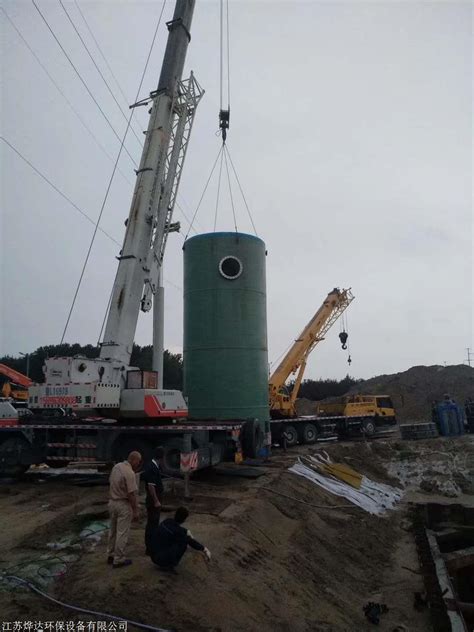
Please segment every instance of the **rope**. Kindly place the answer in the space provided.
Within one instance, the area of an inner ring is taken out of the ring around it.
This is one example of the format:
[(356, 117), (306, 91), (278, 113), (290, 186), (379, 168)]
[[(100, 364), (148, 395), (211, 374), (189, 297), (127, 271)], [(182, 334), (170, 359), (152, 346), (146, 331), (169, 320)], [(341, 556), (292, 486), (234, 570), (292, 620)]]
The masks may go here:
[[(133, 109), (131, 109), (126, 128), (124, 133), (114, 166), (106, 191), (92, 237), (80, 275), (79, 279), (69, 312), (61, 339), (61, 344), (63, 343), (70, 320), (86, 268), (99, 226), (100, 222), (108, 197), (122, 151), (128, 131), (129, 131), (133, 114)], [(155, 41), (156, 37), (161, 21), (166, 1), (164, 0), (161, 10), (148, 55), (135, 98), (135, 102), (137, 102), (142, 86), (148, 64)]]
[(227, 158), (227, 147), (225, 146), (224, 152), (224, 156), (227, 175), (230, 195), (232, 209), (234, 222), (235, 231), (238, 232), (237, 225), (235, 209), (233, 198), (231, 183), (230, 175), (229, 170)]
[(221, 153), (221, 159), (219, 172), (218, 183), (217, 194), (215, 210), (214, 225), (214, 233), (216, 230), (217, 217), (219, 201), (220, 193), (221, 179), (223, 162), (223, 158), (225, 154), (225, 144), (222, 145), (223, 149)]
[(129, 620), (124, 617), (120, 617), (113, 615), (76, 606), (59, 600), (46, 593), (38, 588), (32, 583), (19, 577), (12, 575), (11, 575), (0, 578), (0, 579), (4, 580), (14, 581), (18, 584), (26, 587), (37, 594), (62, 607), (79, 612), (121, 622), (126, 622), (131, 625), (141, 629), (148, 630), (155, 632), (171, 632), (168, 630)]
[(226, 147), (228, 156), (235, 176), (239, 187), (240, 192), (244, 201), (252, 226), (256, 236), (258, 235), (252, 216), (251, 212), (241, 185), (239, 178), (232, 159), (231, 155), (227, 146)]
[(209, 184), (220, 156), (223, 151), (223, 145), (221, 145), (219, 149), (218, 153), (213, 165), (205, 186), (197, 206), (192, 218), (191, 224), (185, 237), (187, 239), (190, 231), (193, 225), (198, 212), (205, 194), (207, 190)]

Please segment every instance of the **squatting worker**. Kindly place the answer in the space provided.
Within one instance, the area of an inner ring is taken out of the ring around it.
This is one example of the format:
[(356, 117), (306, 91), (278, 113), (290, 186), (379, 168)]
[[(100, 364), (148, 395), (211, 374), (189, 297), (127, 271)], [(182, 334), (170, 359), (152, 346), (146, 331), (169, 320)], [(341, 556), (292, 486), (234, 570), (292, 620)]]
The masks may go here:
[(138, 503), (138, 492), (137, 479), (135, 473), (139, 468), (142, 460), (140, 452), (132, 451), (126, 460), (115, 465), (110, 473), (109, 503), (110, 525), (107, 562), (117, 568), (130, 565), (133, 560), (125, 558), (125, 550), (128, 540), (132, 519), (137, 521), (139, 516)]
[(163, 448), (157, 447), (154, 453), (154, 457), (142, 473), (141, 478), (145, 483), (146, 496), (147, 522), (145, 532), (145, 546), (147, 555), (151, 555), (151, 542), (156, 536), (157, 530), (159, 525), (161, 508), (164, 490), (160, 467), (164, 454)]
[(182, 526), (189, 514), (188, 510), (183, 507), (179, 507), (175, 514), (174, 519), (166, 519), (159, 525), (156, 536), (153, 540), (151, 546), (151, 560), (161, 569), (167, 571), (173, 571), (175, 567), (180, 561), (186, 551), (188, 546), (202, 553), (208, 562), (211, 558), (211, 554), (208, 549), (193, 538), (191, 532)]

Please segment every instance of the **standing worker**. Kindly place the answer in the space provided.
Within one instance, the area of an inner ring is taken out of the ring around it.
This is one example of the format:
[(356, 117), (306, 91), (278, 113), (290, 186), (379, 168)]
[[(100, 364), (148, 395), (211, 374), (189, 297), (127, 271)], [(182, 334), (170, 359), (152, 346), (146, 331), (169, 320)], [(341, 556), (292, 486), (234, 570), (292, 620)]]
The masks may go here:
[(115, 568), (127, 566), (131, 564), (133, 560), (125, 558), (125, 550), (128, 540), (132, 519), (137, 521), (139, 516), (138, 503), (138, 492), (137, 479), (135, 473), (139, 469), (142, 459), (140, 452), (132, 451), (126, 460), (115, 465), (110, 473), (109, 503), (110, 525), (107, 562)]
[(174, 519), (165, 519), (159, 526), (156, 535), (151, 543), (151, 559), (161, 570), (168, 571), (173, 571), (183, 556), (189, 546), (194, 549), (201, 552), (208, 562), (211, 558), (211, 553), (207, 548), (193, 538), (191, 533), (182, 526), (189, 515), (188, 509), (180, 506), (176, 511)]
[(164, 455), (164, 451), (162, 447), (157, 447), (154, 453), (154, 457), (142, 474), (141, 478), (144, 480), (146, 488), (146, 498), (147, 522), (145, 532), (145, 546), (147, 555), (151, 555), (151, 543), (156, 537), (160, 519), (160, 515), (164, 489), (161, 474), (160, 465)]

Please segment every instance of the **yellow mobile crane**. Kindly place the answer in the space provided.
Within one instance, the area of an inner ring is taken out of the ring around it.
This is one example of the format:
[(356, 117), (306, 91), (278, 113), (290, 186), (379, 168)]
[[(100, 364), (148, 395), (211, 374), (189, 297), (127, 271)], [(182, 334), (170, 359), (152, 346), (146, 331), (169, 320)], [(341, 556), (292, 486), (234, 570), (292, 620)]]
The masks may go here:
[[(334, 288), (327, 296), (323, 303), (298, 337), (269, 379), (269, 393), (271, 414), (273, 418), (296, 417), (295, 403), (307, 363), (308, 356), (317, 344), (323, 340), (328, 331), (349, 305), (354, 298), (350, 289), (342, 289)], [(290, 396), (286, 390), (285, 384), (289, 376), (298, 373)], [(341, 332), (340, 337), (343, 347), (346, 348), (347, 332)]]
[[(362, 434), (368, 436), (392, 431), (387, 428), (396, 424), (395, 411), (390, 397), (383, 395), (349, 395), (319, 404), (315, 415), (297, 416), (295, 404), (309, 355), (316, 345), (322, 341), (331, 327), (347, 308), (354, 298), (350, 289), (342, 289), (334, 288), (328, 295), (321, 306), (293, 344), (269, 379), (269, 389), (272, 441), (290, 446), (300, 443), (310, 444), (321, 438), (337, 437), (345, 438)], [(297, 374), (291, 394), (287, 390), (285, 384), (290, 375)], [(347, 332), (343, 330), (339, 335), (343, 349), (346, 349)]]

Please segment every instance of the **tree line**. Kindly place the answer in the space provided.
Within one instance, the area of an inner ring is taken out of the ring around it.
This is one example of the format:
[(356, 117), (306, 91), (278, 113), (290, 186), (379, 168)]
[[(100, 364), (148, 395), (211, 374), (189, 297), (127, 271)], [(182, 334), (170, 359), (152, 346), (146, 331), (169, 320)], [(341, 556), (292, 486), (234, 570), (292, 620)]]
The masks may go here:
[[(64, 344), (42, 346), (29, 354), (29, 377), (35, 382), (43, 383), (44, 377), (42, 368), (46, 359), (50, 357), (67, 357), (81, 355), (90, 358), (99, 357), (100, 349), (96, 346), (90, 344), (86, 345), (62, 343)], [(317, 401), (330, 397), (343, 396), (352, 386), (362, 381), (347, 375), (341, 380), (330, 379), (320, 380), (303, 380), (297, 397)], [(181, 354), (174, 354), (165, 349), (164, 356), (163, 378), (164, 388), (182, 390), (183, 386), (183, 362)], [(134, 343), (130, 364), (143, 370), (152, 370), (152, 345), (141, 346)], [(0, 356), (0, 362), (26, 375), (27, 371), (27, 358), (23, 356)], [(294, 386), (294, 382), (290, 382), (288, 386), (290, 392)]]
[[(341, 396), (347, 393), (351, 387), (364, 381), (347, 375), (341, 380), (332, 379), (318, 380), (310, 380), (312, 379), (303, 380), (299, 388), (298, 398), (305, 398), (314, 401), (319, 401), (331, 397), (336, 397)], [(289, 387), (290, 393), (294, 386), (294, 382), (290, 382)]]
[[(64, 344), (42, 346), (29, 354), (29, 362), (25, 356), (6, 356), (0, 357), (0, 362), (26, 375), (28, 362), (29, 366), (29, 377), (35, 382), (44, 382), (44, 377), (42, 368), (46, 359), (50, 357), (67, 357), (81, 355), (91, 359), (99, 356), (101, 350), (96, 346), (90, 344), (86, 345), (62, 343)], [(174, 354), (165, 349), (164, 354), (163, 382), (166, 389), (182, 389), (183, 378), (182, 373), (182, 354)], [(143, 370), (152, 370), (152, 345), (141, 346), (134, 343), (130, 364)]]

